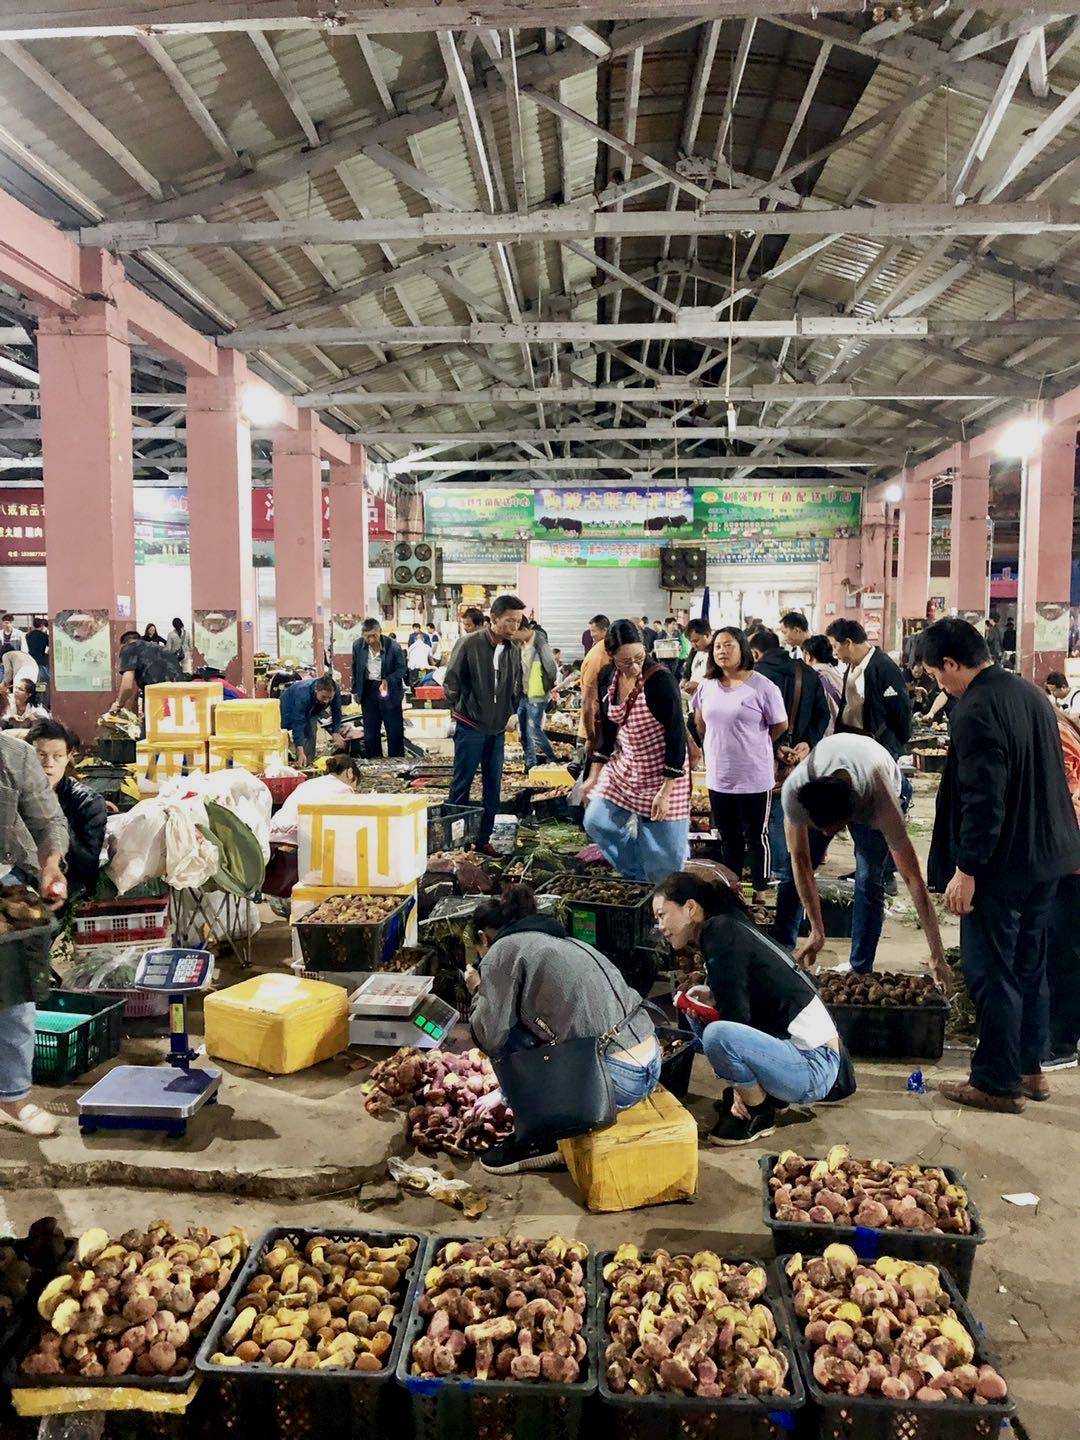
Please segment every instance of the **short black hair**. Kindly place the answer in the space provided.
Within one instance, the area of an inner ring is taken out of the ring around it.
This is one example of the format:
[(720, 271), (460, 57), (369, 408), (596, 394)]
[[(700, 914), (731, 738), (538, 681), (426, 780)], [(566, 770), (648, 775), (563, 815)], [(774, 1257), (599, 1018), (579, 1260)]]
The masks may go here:
[(713, 637), (713, 645), (708, 653), (708, 660), (706, 670), (707, 679), (720, 679), (723, 672), (715, 660), (714, 649), (716, 636), (726, 634), (735, 639), (739, 646), (740, 652), (740, 669), (748, 671), (754, 669), (754, 662), (749, 643), (745, 633), (736, 626), (722, 626), (715, 633)]
[(642, 632), (636, 623), (628, 619), (618, 619), (610, 625), (605, 636), (604, 644), (607, 654), (613, 657), (623, 645), (644, 644)]
[(588, 623), (606, 631), (610, 628), (611, 622), (607, 616), (603, 614), (595, 614)]
[(780, 625), (799, 629), (805, 631), (809, 631), (809, 621), (804, 613), (792, 610), (781, 616)]
[(527, 608), (525, 602), (515, 595), (511, 594), (504, 594), (495, 598), (490, 607), (490, 615), (492, 620), (496, 620), (509, 611), (520, 611), (524, 612)]
[(63, 742), (71, 754), (81, 750), (81, 741), (74, 732), (60, 721), (52, 717), (37, 720), (26, 735), (27, 742), (31, 744), (39, 740), (45, 741), (58, 740)]
[(749, 637), (749, 643), (751, 650), (755, 650), (760, 654), (764, 654), (771, 650), (779, 648), (780, 642), (775, 632), (767, 628), (762, 628), (753, 632)]
[(332, 692), (337, 691), (337, 685), (333, 677), (326, 675), (321, 675), (315, 679), (314, 689), (317, 691), (324, 691), (328, 690)]
[(48, 621), (44, 617), (36, 616), (32, 622), (32, 627), (36, 629), (41, 628), (47, 628)]
[(136, 630), (129, 630), (122, 633), (120, 640), (121, 646), (131, 641), (140, 640), (144, 637)]
[(462, 614), (462, 619), (469, 619), (471, 623), (478, 627), (484, 624), (485, 618), (482, 610), (474, 606), (466, 608)]
[(1066, 676), (1060, 672), (1051, 672), (1045, 677), (1044, 685), (1067, 688), (1069, 683)]
[(826, 635), (834, 639), (839, 643), (850, 642), (861, 644), (867, 642), (867, 633), (863, 625), (856, 621), (843, 618), (838, 618), (830, 623), (826, 630)]
[(959, 666), (974, 669), (984, 666), (990, 659), (989, 651), (984, 638), (972, 624), (958, 617), (946, 617), (937, 621), (921, 633), (919, 650), (924, 663), (935, 669), (942, 669), (945, 659), (952, 659)]
[(826, 635), (811, 635), (802, 643), (803, 652), (819, 664), (836, 665), (836, 660)]
[(412, 628), (417, 630), (422, 629), (420, 622), (412, 622)]
[(362, 633), (369, 633), (373, 630), (377, 629), (381, 630), (381, 623), (377, 618), (369, 617), (362, 622)]
[(848, 823), (853, 816), (856, 800), (856, 793), (850, 777), (845, 774), (832, 774), (807, 781), (796, 793), (797, 802), (806, 812), (813, 827), (824, 830)]
[(689, 621), (684, 628), (684, 632), (688, 635), (708, 635), (713, 634), (710, 625), (703, 618), (694, 618)]
[(0, 618), (0, 623), (11, 621), (13, 622), (14, 618), (13, 614), (9, 613), (4, 613)]

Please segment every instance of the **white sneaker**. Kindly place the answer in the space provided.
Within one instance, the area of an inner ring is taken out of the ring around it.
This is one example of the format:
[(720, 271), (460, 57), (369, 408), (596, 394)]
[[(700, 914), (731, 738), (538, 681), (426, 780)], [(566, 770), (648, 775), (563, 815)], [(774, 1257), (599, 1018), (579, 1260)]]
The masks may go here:
[(829, 973), (836, 974), (846, 974), (852, 972), (852, 967), (849, 961), (845, 961), (829, 969)]
[(27, 1134), (41, 1138), (45, 1138), (57, 1135), (59, 1128), (59, 1123), (55, 1117), (41, 1109), (30, 1101), (26, 1101), (15, 1115), (5, 1109), (0, 1111), (0, 1118)]

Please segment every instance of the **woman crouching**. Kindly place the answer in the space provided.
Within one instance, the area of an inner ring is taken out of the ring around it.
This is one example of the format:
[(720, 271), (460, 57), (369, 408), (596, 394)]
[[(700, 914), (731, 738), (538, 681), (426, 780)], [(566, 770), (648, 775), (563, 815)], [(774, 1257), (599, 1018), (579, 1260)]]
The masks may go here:
[(785, 1106), (843, 1099), (855, 1090), (854, 1073), (835, 1026), (810, 976), (755, 927), (738, 892), (718, 879), (714, 884), (686, 871), (671, 875), (657, 887), (652, 904), (659, 929), (676, 951), (695, 946), (702, 953), (707, 983), (687, 991), (688, 1000), (720, 1017), (712, 1021), (690, 1017), (707, 1060), (720, 1080), (732, 1088), (729, 1113), (723, 1113), (708, 1137), (709, 1143), (728, 1146), (742, 1144), (772, 1134), (777, 1111)]

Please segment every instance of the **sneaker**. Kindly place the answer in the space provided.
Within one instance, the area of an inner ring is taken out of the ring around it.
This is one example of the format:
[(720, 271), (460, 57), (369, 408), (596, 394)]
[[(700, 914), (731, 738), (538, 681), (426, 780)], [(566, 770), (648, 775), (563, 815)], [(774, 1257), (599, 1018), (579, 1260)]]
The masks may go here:
[(27, 1134), (39, 1138), (47, 1138), (56, 1135), (60, 1129), (56, 1117), (42, 1110), (30, 1101), (25, 1101), (17, 1111), (13, 1111), (5, 1106), (0, 1113), (0, 1117)]
[(1076, 1048), (1070, 1050), (1051, 1050), (1042, 1058), (1041, 1067), (1043, 1072), (1077, 1068), (1078, 1064), (1078, 1052)]
[(850, 961), (843, 961), (831, 969), (830, 973), (840, 975), (852, 973), (852, 966)]
[(729, 1113), (720, 1119), (714, 1128), (708, 1132), (707, 1139), (709, 1145), (727, 1147), (740, 1145), (772, 1135), (775, 1128), (775, 1107), (769, 1099), (750, 1111), (750, 1119), (741, 1119)]
[(893, 874), (886, 879), (884, 883), (884, 891), (886, 896), (895, 898), (898, 894), (898, 888), (896, 876)]
[(557, 1148), (549, 1143), (521, 1143), (513, 1137), (490, 1148), (480, 1159), (481, 1167), (488, 1173), (498, 1175), (514, 1174), (529, 1171), (546, 1171), (564, 1168), (564, 1162)]

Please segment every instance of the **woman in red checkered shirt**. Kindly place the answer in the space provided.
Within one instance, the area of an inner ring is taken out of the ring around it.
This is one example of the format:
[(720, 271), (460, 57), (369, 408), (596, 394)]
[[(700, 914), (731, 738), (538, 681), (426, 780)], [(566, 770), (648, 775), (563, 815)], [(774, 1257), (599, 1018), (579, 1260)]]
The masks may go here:
[(626, 877), (651, 884), (682, 868), (687, 856), (691, 789), (685, 722), (678, 686), (670, 671), (648, 659), (641, 630), (632, 621), (621, 619), (611, 625), (603, 642), (611, 663), (599, 675), (600, 731), (584, 793), (587, 803), (584, 828), (613, 867)]

